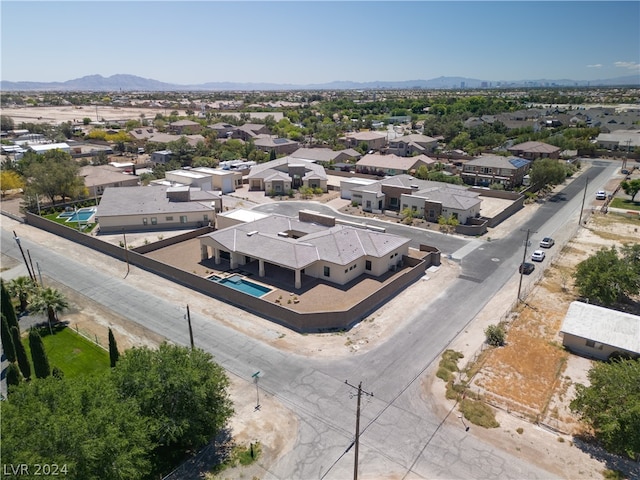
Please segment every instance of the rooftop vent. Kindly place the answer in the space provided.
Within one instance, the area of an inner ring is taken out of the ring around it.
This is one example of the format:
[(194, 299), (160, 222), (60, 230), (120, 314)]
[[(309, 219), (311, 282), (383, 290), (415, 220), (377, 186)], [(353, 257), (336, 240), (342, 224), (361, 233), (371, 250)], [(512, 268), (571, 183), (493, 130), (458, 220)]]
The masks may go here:
[(250, 231), (249, 233), (248, 231), (246, 235), (248, 236), (252, 236), (258, 233), (258, 231)]

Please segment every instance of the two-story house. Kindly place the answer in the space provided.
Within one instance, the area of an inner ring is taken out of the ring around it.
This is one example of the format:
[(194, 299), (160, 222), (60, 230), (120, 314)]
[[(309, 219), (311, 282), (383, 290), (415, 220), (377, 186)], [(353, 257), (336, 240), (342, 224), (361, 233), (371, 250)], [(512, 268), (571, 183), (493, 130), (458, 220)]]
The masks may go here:
[(506, 157), (495, 155), (483, 155), (464, 164), (461, 176), (466, 184), (477, 186), (489, 186), (492, 184), (501, 184), (508, 188), (512, 188), (516, 186), (521, 185), (524, 177), (530, 169), (531, 161), (517, 157)]

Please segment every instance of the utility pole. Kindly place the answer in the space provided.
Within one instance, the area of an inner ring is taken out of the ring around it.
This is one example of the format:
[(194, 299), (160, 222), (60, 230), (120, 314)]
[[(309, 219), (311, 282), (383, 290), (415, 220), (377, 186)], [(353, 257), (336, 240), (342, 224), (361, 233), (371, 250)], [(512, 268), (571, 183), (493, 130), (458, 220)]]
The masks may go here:
[[(524, 243), (524, 249), (523, 258), (520, 268), (519, 266), (520, 273), (520, 277), (517, 298), (518, 302), (522, 301), (521, 300), (520, 297), (523, 278), (524, 273), (523, 264), (526, 262), (527, 248), (529, 244), (529, 240), (530, 234), (531, 233), (530, 229), (527, 229), (526, 239)], [(532, 233), (536, 233), (538, 232), (534, 232)]]
[(21, 253), (30, 278), (35, 284), (36, 282), (35, 277), (32, 272), (29, 266), (29, 264), (25, 255), (23, 249), (21, 245), (20, 239), (17, 235), (15, 231), (13, 231), (14, 237), (15, 240), (19, 248)]
[(589, 179), (587, 175), (586, 180), (583, 195), (582, 203), (580, 211), (579, 220), (579, 225), (582, 225), (582, 218), (584, 207)]
[(345, 384), (357, 390), (357, 400), (356, 423), (356, 427), (354, 444), (355, 448), (354, 471), (354, 480), (357, 480), (358, 476), (358, 464), (359, 446), (360, 424), (360, 414), (361, 400), (362, 394), (373, 397), (373, 393), (362, 390), (362, 382), (359, 383), (357, 387), (351, 384), (345, 379)]
[(186, 318), (188, 322), (189, 333), (190, 337), (190, 341), (191, 349), (194, 350), (194, 341), (192, 328), (190, 314), (189, 306), (187, 305), (186, 307), (187, 311)]
[(125, 256), (127, 267), (127, 271), (124, 278), (126, 278), (128, 275), (130, 271), (130, 266), (129, 261), (128, 250), (125, 232), (123, 228), (123, 243), (125, 251)]

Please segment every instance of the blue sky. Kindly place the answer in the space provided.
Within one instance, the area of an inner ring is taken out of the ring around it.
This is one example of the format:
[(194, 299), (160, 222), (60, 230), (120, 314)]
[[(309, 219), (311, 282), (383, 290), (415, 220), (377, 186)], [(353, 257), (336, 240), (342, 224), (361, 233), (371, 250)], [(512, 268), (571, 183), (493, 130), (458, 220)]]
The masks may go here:
[(1, 79), (11, 81), (63, 81), (91, 74), (109, 75), (124, 73), (181, 85), (220, 81), (295, 84), (325, 83), (337, 80), (360, 81), (391, 81), (429, 79), (447, 75), (494, 81), (549, 79), (593, 80), (640, 74), (640, 1), (611, 2), (487, 1), (412, 1), (408, 2), (366, 1), (342, 2), (318, 1), (279, 2), (217, 1), (108, 1), (0, 1), (1, 24)]

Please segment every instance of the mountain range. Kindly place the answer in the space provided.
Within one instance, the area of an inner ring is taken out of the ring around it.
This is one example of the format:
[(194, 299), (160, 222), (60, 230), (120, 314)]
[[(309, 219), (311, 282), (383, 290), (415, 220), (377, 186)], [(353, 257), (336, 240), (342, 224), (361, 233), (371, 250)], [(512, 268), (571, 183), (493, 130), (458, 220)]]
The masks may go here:
[(172, 84), (128, 74), (118, 74), (106, 77), (96, 74), (62, 82), (0, 81), (0, 90), (5, 91), (203, 91), (250, 91), (325, 90), (406, 89), (512, 88), (529, 87), (585, 87), (640, 86), (640, 75), (633, 75), (614, 78), (588, 81), (564, 79), (558, 80), (539, 79), (535, 80), (505, 81), (491, 81), (460, 77), (440, 77), (428, 80), (388, 81), (357, 82), (347, 81), (337, 81), (319, 84), (296, 85), (292, 84), (258, 83), (216, 82), (188, 85)]

